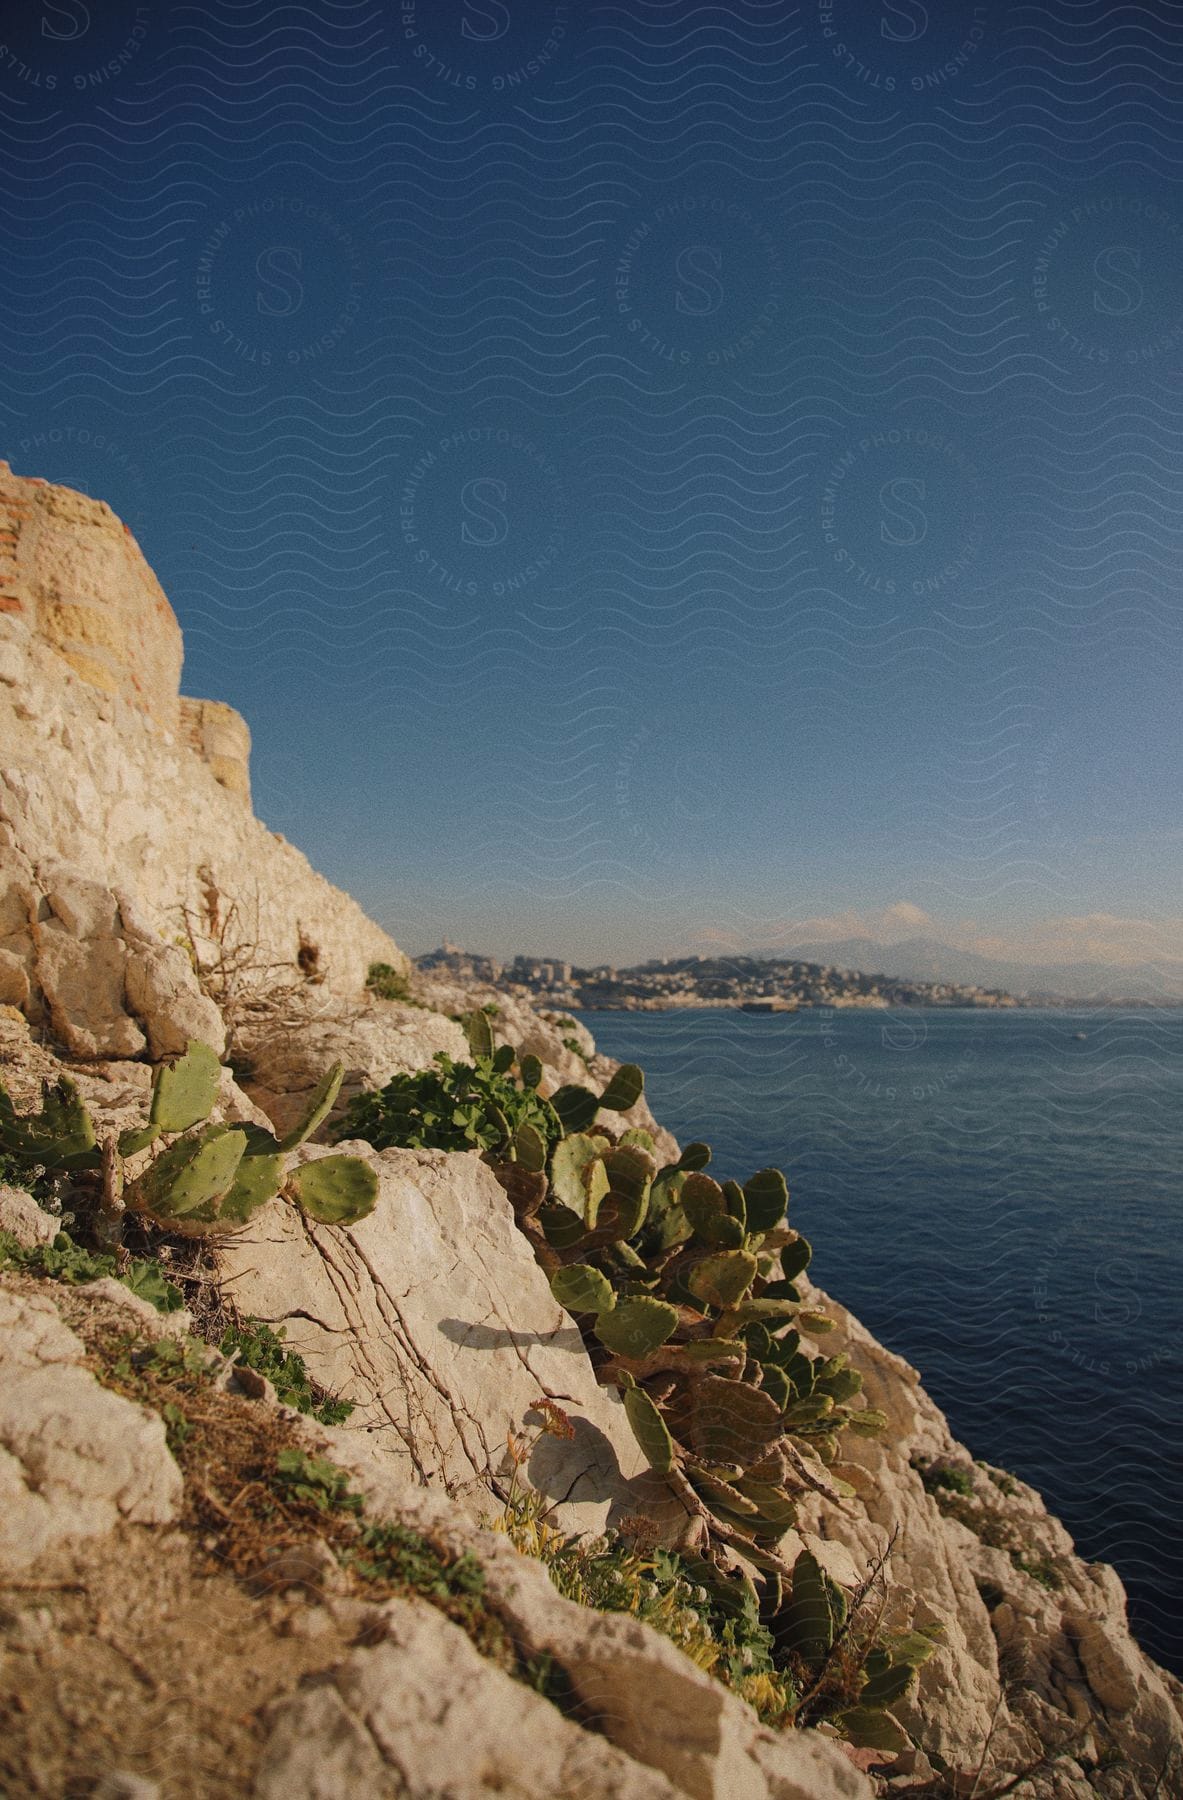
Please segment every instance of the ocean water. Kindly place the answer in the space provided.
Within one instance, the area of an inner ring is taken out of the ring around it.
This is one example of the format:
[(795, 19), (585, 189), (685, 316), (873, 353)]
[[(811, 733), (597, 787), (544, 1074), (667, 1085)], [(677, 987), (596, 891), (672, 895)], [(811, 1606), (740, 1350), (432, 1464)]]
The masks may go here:
[(843, 1011), (764, 1015), (705, 1009), (661, 1014), (600, 1012), (584, 1015), (602, 1051), (643, 1066), (653, 1111), (683, 1141), (706, 1139), (716, 1152), (712, 1173), (740, 1178), (769, 1163), (784, 1168), (790, 1184), (790, 1219), (814, 1244), (813, 1277), (859, 1316), (882, 1342), (918, 1366), (928, 1389), (972, 1453), (1015, 1472), (1041, 1490), (1087, 1559), (1112, 1562), (1128, 1587), (1133, 1629), (1151, 1655), (1183, 1672), (1183, 1011)]

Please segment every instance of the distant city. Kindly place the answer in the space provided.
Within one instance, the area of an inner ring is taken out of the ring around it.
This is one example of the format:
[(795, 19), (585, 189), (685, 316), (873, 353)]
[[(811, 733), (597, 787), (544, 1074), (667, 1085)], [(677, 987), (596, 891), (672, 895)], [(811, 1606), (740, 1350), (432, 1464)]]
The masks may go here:
[(448, 944), (415, 959), (419, 970), (497, 984), (547, 998), (551, 1005), (586, 1010), (663, 1010), (685, 1007), (739, 1008), (755, 1012), (789, 1011), (804, 1008), (877, 1008), (916, 1006), (1003, 1008), (1049, 1003), (1050, 997), (1026, 998), (972, 984), (904, 979), (810, 962), (762, 956), (694, 957), (653, 960), (629, 969), (602, 965), (584, 968), (557, 958), (520, 955), (507, 963)]

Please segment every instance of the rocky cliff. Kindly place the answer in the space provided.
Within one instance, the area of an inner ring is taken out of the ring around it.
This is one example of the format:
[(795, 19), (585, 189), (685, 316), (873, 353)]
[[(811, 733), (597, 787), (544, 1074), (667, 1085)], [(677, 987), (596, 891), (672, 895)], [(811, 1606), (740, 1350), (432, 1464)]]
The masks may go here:
[(215, 1029), (190, 966), (196, 961), (214, 977), (214, 990), (229, 999), (251, 977), (302, 977), (338, 994), (359, 991), (372, 961), (407, 967), (402, 953), (353, 901), (314, 872), (301, 853), (254, 818), (249, 802), (249, 732), (229, 706), (180, 696), (181, 634), (174, 614), (132, 536), (106, 505), (65, 489), (16, 477), (0, 463), (0, 759), (5, 775), (0, 833), (0, 998), (51, 1029), (72, 1054), (90, 1058), (164, 1054), (169, 1046), (157, 1023), (186, 989), (194, 1002), (181, 1028)]
[[(352, 1143), (378, 1177), (376, 1209), (352, 1227), (322, 1225), (273, 1200), (240, 1232), (202, 1243), (143, 1233), (120, 1263), (55, 1238), (81, 1203), (67, 1182), (0, 1189), (0, 1793), (158, 1797), (535, 1796), (846, 1800), (893, 1792), (966, 1800), (1165, 1800), (1183, 1793), (1183, 1706), (1178, 1683), (1147, 1660), (1128, 1634), (1122, 1586), (1111, 1569), (1084, 1563), (1036, 1493), (958, 1445), (915, 1372), (827, 1299), (838, 1332), (887, 1428), (843, 1445), (844, 1500), (806, 1491), (778, 1553), (790, 1563), (806, 1548), (847, 1593), (888, 1553), (885, 1624), (943, 1627), (942, 1643), (897, 1711), (913, 1742), (903, 1754), (856, 1750), (821, 1731), (770, 1730), (683, 1621), (577, 1602), (550, 1579), (563, 1533), (637, 1544), (686, 1540), (686, 1512), (641, 1456), (616, 1392), (599, 1386), (575, 1321), (556, 1303), (504, 1190), (480, 1155)], [(348, 1094), (466, 1048), (456, 1017), (493, 993), (424, 983), (411, 1006), (365, 993), (368, 964), (407, 968), (397, 946), (250, 813), (245, 726), (224, 708), (179, 699), (180, 639), (172, 612), (128, 533), (102, 504), (3, 472), (0, 499), (10, 519), (0, 611), (0, 1075), (19, 1113), (33, 1108), (41, 1081), (70, 1075), (102, 1136), (142, 1123), (156, 1061), (197, 1036), (228, 1050), (214, 1120), (286, 1128), (327, 1062), (346, 1064)], [(495, 1036), (540, 1058), (543, 1089), (612, 1072), (588, 1036), (498, 994)], [(308, 1378), (267, 1363), (283, 1392), (250, 1362), (263, 1326), (281, 1332)], [(168, 1277), (190, 1310), (161, 1312), (127, 1284), (161, 1295)], [(625, 1117), (677, 1154), (641, 1101)], [(314, 1142), (294, 1152), (301, 1165), (328, 1154)], [(510, 1542), (511, 1517), (534, 1522)]]

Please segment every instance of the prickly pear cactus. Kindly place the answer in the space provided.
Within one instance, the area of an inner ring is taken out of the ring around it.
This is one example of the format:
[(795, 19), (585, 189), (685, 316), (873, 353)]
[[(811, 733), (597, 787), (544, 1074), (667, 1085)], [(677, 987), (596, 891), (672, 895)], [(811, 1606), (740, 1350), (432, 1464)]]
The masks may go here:
[(137, 1178), (125, 1185), (123, 1197), (126, 1208), (144, 1214), (154, 1222), (182, 1232), (217, 1221), (222, 1202), (232, 1188), (246, 1145), (245, 1132), (226, 1125), (207, 1125), (169, 1145)]
[(18, 1116), (5, 1089), (0, 1084), (0, 1152), (23, 1164), (42, 1167), (52, 1173), (65, 1174), (98, 1166), (99, 1156), (94, 1128), (74, 1082), (66, 1075), (55, 1082), (43, 1084), (42, 1109), (37, 1115)]
[[(270, 1198), (282, 1190), (287, 1156), (324, 1121), (336, 1100), (344, 1073), (340, 1062), (324, 1074), (299, 1124), (280, 1139), (250, 1123), (239, 1127), (205, 1123), (217, 1098), (221, 1067), (211, 1047), (192, 1040), (184, 1054), (163, 1061), (155, 1070), (148, 1122), (121, 1134), (109, 1148), (97, 1218), (105, 1243), (118, 1242), (119, 1216), (124, 1208), (162, 1228), (188, 1236), (203, 1236), (241, 1229)], [(0, 1152), (61, 1175), (84, 1179), (105, 1164), (93, 1125), (74, 1083), (67, 1076), (45, 1091), (41, 1113), (20, 1117), (0, 1087)], [(293, 1202), (324, 1223), (353, 1224), (374, 1210), (378, 1179), (363, 1159), (341, 1156), (306, 1165), (289, 1183)], [(144, 1167), (139, 1160), (163, 1139), (170, 1139)]]

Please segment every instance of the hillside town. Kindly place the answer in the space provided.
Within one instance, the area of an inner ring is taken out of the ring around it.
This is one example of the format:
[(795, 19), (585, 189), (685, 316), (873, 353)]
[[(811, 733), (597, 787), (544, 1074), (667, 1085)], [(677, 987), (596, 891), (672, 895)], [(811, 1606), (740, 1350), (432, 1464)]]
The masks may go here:
[(416, 959), (418, 969), (495, 983), (531, 995), (544, 995), (552, 1005), (588, 1010), (663, 1010), (694, 1007), (738, 1008), (753, 1012), (792, 1011), (805, 1008), (885, 1008), (899, 1006), (1009, 1008), (1028, 1003), (1003, 991), (962, 984), (908, 980), (814, 963), (760, 956), (698, 956), (652, 960), (632, 968), (580, 967), (559, 958), (519, 955), (506, 964), (446, 942), (440, 948)]

